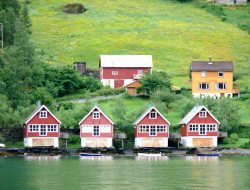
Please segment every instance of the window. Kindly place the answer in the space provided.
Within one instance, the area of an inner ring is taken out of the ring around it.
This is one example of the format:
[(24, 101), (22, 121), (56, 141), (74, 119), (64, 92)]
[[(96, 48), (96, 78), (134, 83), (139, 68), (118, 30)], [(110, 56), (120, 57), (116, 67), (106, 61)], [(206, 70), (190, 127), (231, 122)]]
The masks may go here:
[(100, 136), (100, 133), (99, 126), (94, 126), (93, 129), (93, 135), (96, 136)]
[(150, 112), (149, 117), (151, 119), (156, 119), (157, 117), (157, 113), (155, 112)]
[(200, 125), (200, 129), (199, 134), (202, 135), (206, 135), (206, 125)]
[(39, 130), (39, 125), (29, 125), (29, 131), (32, 132), (38, 132)]
[(216, 130), (216, 125), (207, 125), (207, 131), (211, 132), (215, 132)]
[(224, 77), (224, 72), (218, 72), (218, 77)]
[(205, 111), (200, 111), (199, 114), (199, 118), (206, 118), (207, 112)]
[(50, 132), (56, 132), (57, 130), (57, 125), (47, 125), (47, 131)]
[(149, 126), (140, 126), (140, 132), (149, 132)]
[(47, 111), (40, 111), (40, 118), (47, 118)]
[(138, 73), (140, 75), (144, 74), (143, 73), (143, 70), (138, 70), (137, 74)]
[(204, 90), (210, 89), (209, 88), (209, 83), (200, 83), (199, 85), (199, 89)]
[(112, 71), (112, 75), (118, 75), (118, 71)]
[(41, 125), (40, 128), (40, 136), (46, 136), (47, 134), (46, 125)]
[(150, 136), (156, 136), (156, 126), (150, 126)]
[(207, 76), (207, 72), (206, 71), (202, 71), (201, 73), (201, 77), (203, 77), (203, 78)]
[(157, 132), (166, 132), (166, 126), (157, 126)]
[(99, 119), (100, 117), (100, 112), (99, 111), (95, 111), (94, 113), (93, 111), (93, 119)]
[(198, 131), (199, 129), (199, 125), (191, 124), (193, 125), (189, 125), (189, 131)]
[(226, 83), (217, 83), (216, 85), (216, 89), (219, 90), (225, 90), (226, 88)]

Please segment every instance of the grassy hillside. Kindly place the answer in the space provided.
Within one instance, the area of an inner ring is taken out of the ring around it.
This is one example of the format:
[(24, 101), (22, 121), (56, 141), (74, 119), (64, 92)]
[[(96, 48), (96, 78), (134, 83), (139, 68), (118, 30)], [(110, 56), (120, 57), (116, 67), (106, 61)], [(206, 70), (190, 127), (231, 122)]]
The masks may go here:
[[(136, 0), (132, 1), (120, 0), (115, 1), (111, 0), (102, 1), (98, 0), (77, 0), (85, 5), (88, 10), (86, 13), (79, 15), (69, 15), (62, 12), (63, 6), (74, 1), (70, 0), (41, 0), (30, 3), (30, 10), (33, 27), (32, 26), (33, 39), (37, 45), (42, 61), (58, 66), (70, 64), (75, 61), (82, 60), (87, 61), (88, 67), (94, 68), (98, 68), (98, 59), (100, 54), (153, 54), (154, 68), (168, 71), (173, 77), (173, 81), (175, 85), (186, 86), (188, 78), (188, 69), (189, 65), (192, 60), (205, 59), (209, 57), (220, 60), (234, 60), (237, 73), (243, 73), (250, 68), (250, 38), (247, 32), (238, 29), (236, 25), (223, 22), (218, 18), (203, 10), (196, 8), (191, 4), (181, 4), (173, 1), (159, 0)], [(248, 79), (247, 76), (240, 81), (245, 85)]]

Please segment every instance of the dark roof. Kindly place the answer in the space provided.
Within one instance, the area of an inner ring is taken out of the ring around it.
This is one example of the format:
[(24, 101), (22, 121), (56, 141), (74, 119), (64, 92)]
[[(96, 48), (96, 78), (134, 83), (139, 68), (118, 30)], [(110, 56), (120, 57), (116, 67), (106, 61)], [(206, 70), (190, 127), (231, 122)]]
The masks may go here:
[(191, 66), (190, 70), (193, 71), (233, 71), (234, 67), (233, 66), (233, 62), (231, 61), (193, 61), (191, 65)]

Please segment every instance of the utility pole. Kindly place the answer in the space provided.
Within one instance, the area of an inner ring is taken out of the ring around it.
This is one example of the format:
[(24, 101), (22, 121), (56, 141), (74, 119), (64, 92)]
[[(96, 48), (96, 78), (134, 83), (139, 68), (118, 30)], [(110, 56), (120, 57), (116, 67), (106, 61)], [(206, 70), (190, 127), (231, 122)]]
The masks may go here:
[(3, 23), (0, 23), (0, 38), (1, 46), (2, 54), (4, 50), (3, 49), (3, 43), (4, 45), (3, 36)]

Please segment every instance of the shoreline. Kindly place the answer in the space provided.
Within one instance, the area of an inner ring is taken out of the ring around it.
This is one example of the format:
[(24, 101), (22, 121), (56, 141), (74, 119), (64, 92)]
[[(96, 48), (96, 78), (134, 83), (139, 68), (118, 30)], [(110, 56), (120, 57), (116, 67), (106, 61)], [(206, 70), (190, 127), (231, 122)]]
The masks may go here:
[[(126, 156), (134, 156), (138, 153), (161, 153), (167, 156), (189, 156), (196, 155), (198, 149), (194, 148), (185, 148), (181, 149), (171, 148), (149, 148), (131, 149), (127, 149), (121, 150), (123, 149), (109, 148), (66, 148), (68, 149), (45, 147), (40, 147), (36, 148), (0, 148), (0, 157), (17, 156), (79, 156), (79, 152), (96, 153), (100, 153), (103, 155), (107, 155), (111, 156), (115, 155)], [(202, 151), (211, 152), (219, 152), (223, 156), (250, 156), (250, 149), (234, 148), (224, 148), (219, 147), (212, 149), (202, 149)]]

